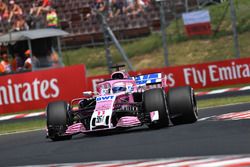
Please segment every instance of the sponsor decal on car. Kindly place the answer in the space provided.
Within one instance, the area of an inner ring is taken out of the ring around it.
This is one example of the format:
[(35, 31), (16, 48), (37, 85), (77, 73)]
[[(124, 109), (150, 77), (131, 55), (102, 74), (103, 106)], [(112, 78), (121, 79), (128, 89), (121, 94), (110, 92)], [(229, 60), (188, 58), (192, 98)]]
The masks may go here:
[(96, 124), (99, 124), (103, 122), (105, 117), (105, 111), (98, 111), (97, 113), (96, 120)]
[(150, 114), (151, 122), (159, 120), (159, 111), (154, 111), (150, 112)]
[(149, 84), (153, 84), (160, 83), (162, 81), (161, 77), (162, 79), (162, 74), (160, 73), (154, 73), (152, 74), (148, 74), (134, 77), (134, 79), (136, 82), (136, 84), (141, 85)]
[(113, 100), (115, 96), (111, 95), (107, 95), (109, 96), (101, 96), (96, 98), (97, 103), (98, 102), (102, 101), (106, 101)]

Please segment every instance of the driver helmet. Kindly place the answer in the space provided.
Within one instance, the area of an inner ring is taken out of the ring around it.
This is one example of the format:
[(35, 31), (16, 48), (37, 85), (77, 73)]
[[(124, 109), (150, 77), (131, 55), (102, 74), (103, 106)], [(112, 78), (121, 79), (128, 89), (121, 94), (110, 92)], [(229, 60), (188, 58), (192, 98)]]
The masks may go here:
[(126, 91), (126, 87), (125, 83), (115, 83), (112, 88), (113, 93), (117, 93)]

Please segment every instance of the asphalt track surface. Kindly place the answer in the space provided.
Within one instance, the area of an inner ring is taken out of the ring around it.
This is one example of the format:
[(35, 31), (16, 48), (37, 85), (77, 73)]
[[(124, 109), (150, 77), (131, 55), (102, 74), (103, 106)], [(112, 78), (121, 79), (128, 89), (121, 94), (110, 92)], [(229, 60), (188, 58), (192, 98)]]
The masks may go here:
[[(221, 155), (250, 154), (250, 120), (246, 119), (244, 120), (226, 120), (217, 121), (207, 120), (199, 121), (194, 124), (181, 125), (157, 130), (150, 130), (144, 127), (133, 129), (120, 133), (111, 133), (106, 135), (88, 136), (81, 134), (73, 137), (73, 139), (68, 141), (52, 142), (45, 138), (45, 131), (39, 131), (16, 134), (6, 135), (0, 136), (0, 166), (35, 165), (41, 164), (62, 163), (88, 162), (95, 161), (124, 160), (163, 158), (194, 156)], [(219, 107), (199, 110), (199, 118), (202, 118), (234, 112), (246, 111), (250, 110), (250, 103), (238, 105)]]

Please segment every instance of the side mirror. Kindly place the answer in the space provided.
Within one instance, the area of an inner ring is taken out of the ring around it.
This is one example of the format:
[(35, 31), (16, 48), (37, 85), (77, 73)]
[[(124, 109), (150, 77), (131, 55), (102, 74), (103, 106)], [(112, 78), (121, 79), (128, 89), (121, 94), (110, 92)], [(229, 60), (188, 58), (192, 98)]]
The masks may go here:
[(87, 97), (91, 97), (95, 95), (98, 95), (98, 92), (86, 91), (84, 93), (83, 91), (83, 96)]
[(83, 96), (90, 97), (92, 96), (92, 92), (90, 91), (85, 91), (84, 93), (83, 91)]

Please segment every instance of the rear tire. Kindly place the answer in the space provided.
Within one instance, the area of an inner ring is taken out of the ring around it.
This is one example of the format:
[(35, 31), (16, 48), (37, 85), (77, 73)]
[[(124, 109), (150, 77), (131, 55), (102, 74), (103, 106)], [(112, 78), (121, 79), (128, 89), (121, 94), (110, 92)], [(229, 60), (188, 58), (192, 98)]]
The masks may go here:
[(182, 87), (170, 88), (167, 94), (167, 101), (169, 112), (171, 122), (175, 125), (192, 123), (196, 122), (198, 120), (198, 116), (196, 100), (193, 89), (189, 86), (186, 86)]
[(70, 135), (66, 135), (64, 134), (70, 122), (68, 111), (68, 104), (64, 101), (58, 101), (56, 102), (52, 102), (48, 104), (46, 112), (47, 112), (47, 120), (48, 136), (50, 139), (54, 141), (65, 140), (71, 139), (73, 137)]
[(160, 128), (165, 127), (169, 125), (169, 118), (168, 114), (167, 109), (165, 98), (165, 94), (163, 90), (159, 88), (155, 89), (153, 89), (145, 91), (143, 95), (143, 101), (144, 99), (143, 105), (144, 111), (149, 117), (150, 120), (150, 112), (154, 111), (158, 111), (159, 113), (159, 120), (152, 123), (148, 125), (150, 129), (151, 128), (157, 129)]

